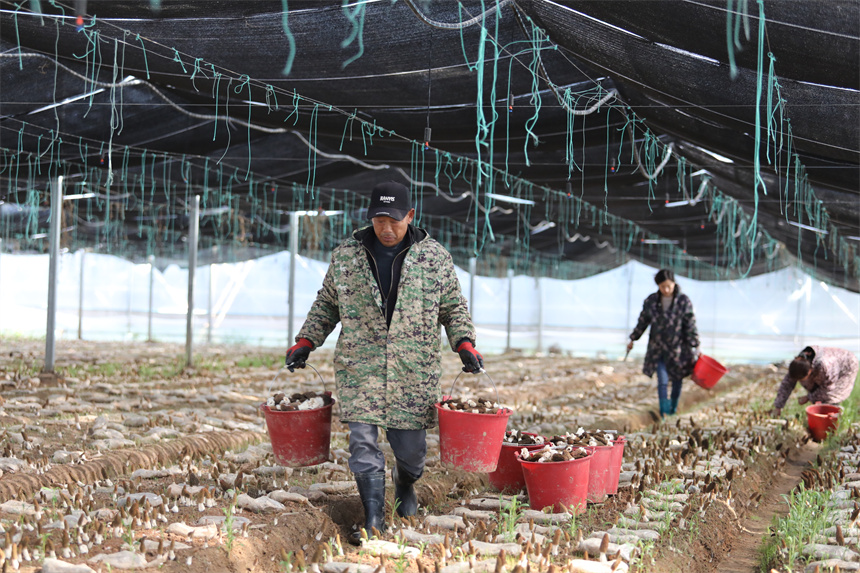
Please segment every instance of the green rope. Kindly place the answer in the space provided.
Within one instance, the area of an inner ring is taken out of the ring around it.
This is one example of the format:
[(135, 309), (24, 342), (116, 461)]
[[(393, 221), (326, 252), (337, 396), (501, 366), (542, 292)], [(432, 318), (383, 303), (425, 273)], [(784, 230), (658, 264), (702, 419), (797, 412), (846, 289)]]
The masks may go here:
[(733, 10), (733, 0), (727, 0), (726, 20), (726, 39), (731, 79), (735, 80), (738, 74), (735, 58), (734, 51), (735, 48), (732, 35), (733, 29), (733, 21), (736, 16)]
[(286, 61), (285, 66), (281, 73), (285, 76), (289, 76), (292, 67), (296, 52), (296, 44), (295, 39), (289, 28), (288, 17), (289, 11), (288, 4), (288, 0), (282, 0), (282, 27), (286, 36), (289, 48)]
[(533, 129), (538, 120), (542, 101), (539, 86), (540, 46), (543, 37), (539, 28), (533, 26), (532, 31), (531, 45), (532, 51), (532, 60), (529, 65), (529, 69), (532, 75), (532, 90), (530, 102), (534, 109), (534, 113), (524, 124), (526, 135), (523, 146), (525, 165), (530, 167), (530, 161), (528, 157), (528, 146), (531, 141), (536, 147), (538, 143), (538, 138)]
[[(210, 64), (213, 72), (213, 77), (212, 96), (215, 108), (214, 113), (215, 116), (212, 141), (215, 141), (217, 136), (218, 116), (218, 107), (220, 100), (219, 94), (221, 74), (215, 70), (214, 65)], [(228, 135), (229, 137), (229, 129), (227, 129)]]
[(367, 0), (359, 0), (352, 11), (348, 8), (352, 0), (343, 0), (342, 6), (342, 10), (345, 16), (352, 26), (351, 32), (341, 43), (341, 48), (346, 48), (355, 41), (358, 46), (358, 50), (356, 54), (346, 60), (341, 67), (343, 69), (362, 56), (364, 52), (363, 35), (363, 29), (365, 17), (365, 7)]
[(137, 33), (136, 38), (140, 43), (145, 66), (146, 76), (147, 80), (151, 79), (147, 59), (145, 46), (139, 34)]
[(24, 4), (16, 4), (16, 8), (13, 12), (13, 20), (15, 29), (16, 37), (16, 41), (18, 50), (19, 70), (23, 70), (23, 61), (21, 44), (17, 16), (19, 11)]
[(187, 70), (181, 58), (179, 51), (175, 48), (173, 48), (174, 53), (174, 57), (172, 61), (178, 62), (182, 68), (183, 72), (187, 74)]
[[(765, 18), (763, 0), (758, 0), (759, 10), (759, 22), (757, 64), (755, 120), (754, 167), (754, 184), (753, 188), (754, 202), (753, 212), (747, 235), (751, 243), (756, 237), (759, 198), (759, 187), (766, 196), (767, 194), (766, 185), (761, 175), (760, 151), (761, 139), (761, 104), (764, 60)], [(751, 247), (749, 266), (741, 277), (746, 277), (752, 268), (755, 258), (755, 252)]]
[(274, 102), (274, 110), (276, 111), (279, 109), (277, 99), (277, 94), (274, 87), (270, 84), (266, 84), (265, 99), (267, 106), (268, 111), (270, 114), (273, 110), (272, 105), (272, 99)]
[(190, 80), (195, 91), (199, 92), (199, 88), (197, 88), (195, 80), (196, 74), (199, 72), (208, 79), (200, 65), (203, 60), (202, 58), (196, 58), (194, 62), (194, 68), (190, 77)]
[[(317, 154), (309, 147), (308, 158), (308, 177), (306, 181), (306, 188), (310, 193), (315, 185), (316, 163)], [(309, 139), (315, 149), (317, 146), (317, 137), (318, 105), (314, 104), (310, 115), (309, 134)]]
[(234, 88), (234, 93), (241, 94), (242, 88), (247, 87), (248, 94), (247, 137), (248, 159), (246, 175), (245, 179), (246, 182), (251, 171), (251, 160), (252, 156), (251, 147), (251, 114), (253, 98), (251, 92), (250, 77), (247, 75), (243, 75), (238, 79), (243, 82)]

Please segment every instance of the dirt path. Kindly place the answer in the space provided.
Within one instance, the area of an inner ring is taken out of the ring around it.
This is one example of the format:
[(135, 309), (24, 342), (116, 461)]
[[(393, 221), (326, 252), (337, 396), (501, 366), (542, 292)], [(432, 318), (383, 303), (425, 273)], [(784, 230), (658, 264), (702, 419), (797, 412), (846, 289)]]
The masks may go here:
[(760, 572), (758, 550), (762, 543), (774, 516), (786, 516), (789, 508), (781, 496), (787, 494), (801, 482), (801, 473), (815, 458), (819, 450), (819, 445), (810, 441), (798, 449), (795, 455), (790, 456), (785, 465), (780, 471), (775, 472), (773, 481), (768, 485), (760, 503), (741, 523), (743, 528), (732, 542), (732, 549), (721, 562), (715, 565), (713, 571), (723, 573), (756, 573)]

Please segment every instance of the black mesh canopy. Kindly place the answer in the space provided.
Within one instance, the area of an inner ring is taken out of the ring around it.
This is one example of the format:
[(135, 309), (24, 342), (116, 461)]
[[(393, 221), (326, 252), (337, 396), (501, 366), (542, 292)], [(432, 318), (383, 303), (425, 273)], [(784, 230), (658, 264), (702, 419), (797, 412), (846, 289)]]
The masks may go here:
[(66, 247), (89, 247), (135, 259), (150, 254), (178, 257), (185, 247), (191, 198), (200, 194), (202, 246), (221, 256), (251, 256), (287, 247), (290, 212), (328, 213), (301, 219), (301, 249), (321, 255), (365, 221), (364, 212), (372, 185), (393, 178), (412, 188), (420, 225), (445, 244), (463, 267), (474, 256), (485, 272), (517, 271), (550, 276), (583, 276), (618, 266), (631, 258), (706, 280), (730, 279), (796, 265), (828, 282), (858, 292), (860, 281), (860, 1), (546, 1), (372, 1), (351, 3), (306, 1), (0, 1), (0, 234), (4, 250), (44, 250), (51, 180), (64, 176), (63, 238)]

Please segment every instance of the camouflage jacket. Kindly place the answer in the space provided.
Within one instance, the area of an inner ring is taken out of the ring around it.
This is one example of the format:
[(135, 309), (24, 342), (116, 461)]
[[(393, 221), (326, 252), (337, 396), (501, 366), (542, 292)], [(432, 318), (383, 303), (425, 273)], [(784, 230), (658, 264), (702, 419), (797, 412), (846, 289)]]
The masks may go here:
[[(858, 359), (852, 352), (840, 348), (817, 346), (807, 347), (815, 353), (812, 359), (812, 368), (808, 377), (800, 382), (803, 388), (807, 390), (810, 404), (817, 402), (828, 404), (838, 404), (847, 398), (852, 392), (858, 373)], [(784, 407), (797, 382), (791, 380), (787, 373), (779, 386), (774, 404), (775, 409)]]
[(436, 426), (436, 413), (433, 405), (440, 400), (441, 348), (440, 327), (444, 326), (452, 351), (459, 340), (468, 339), (474, 343), (476, 335), (450, 254), (423, 230), (410, 227), (414, 242), (406, 254), (402, 265), (396, 303), (389, 328), (386, 324), (382, 297), (368, 259), (368, 249), (361, 242), (373, 229), (369, 227), (357, 231), (333, 251), (330, 265), (316, 299), (297, 338), (307, 338), (316, 347), (321, 345), (340, 321), (341, 328), (334, 356), (337, 392), (343, 422), (361, 422), (399, 429), (422, 429)]
[(680, 292), (680, 288), (676, 286), (672, 304), (667, 311), (663, 310), (659, 291), (648, 296), (645, 300), (636, 327), (630, 336), (630, 340), (638, 340), (650, 325), (649, 339), (642, 372), (651, 377), (656, 371), (657, 362), (662, 359), (665, 364), (670, 380), (679, 380), (691, 374), (696, 360), (699, 340), (692, 303), (688, 297)]

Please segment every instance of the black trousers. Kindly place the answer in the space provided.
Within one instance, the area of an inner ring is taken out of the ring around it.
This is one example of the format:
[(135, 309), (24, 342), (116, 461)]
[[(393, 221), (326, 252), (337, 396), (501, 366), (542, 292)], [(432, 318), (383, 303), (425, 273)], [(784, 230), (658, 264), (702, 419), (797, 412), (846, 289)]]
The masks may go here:
[[(372, 473), (385, 471), (385, 464), (384, 455), (378, 444), (378, 425), (355, 422), (349, 422), (350, 433), (349, 448), (350, 453), (349, 464), (350, 470), (354, 473)], [(427, 448), (426, 443), (426, 430), (404, 430), (389, 428), (385, 432), (396, 459), (401, 468), (416, 478), (422, 476), (425, 465)]]

